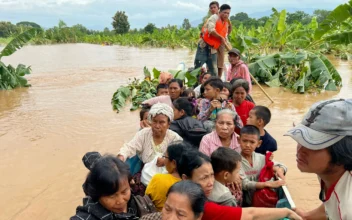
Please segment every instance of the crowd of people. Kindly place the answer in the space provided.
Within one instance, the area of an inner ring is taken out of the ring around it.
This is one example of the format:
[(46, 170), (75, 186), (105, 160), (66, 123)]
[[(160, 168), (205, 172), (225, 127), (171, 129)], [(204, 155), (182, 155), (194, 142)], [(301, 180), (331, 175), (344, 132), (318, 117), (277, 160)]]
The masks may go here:
[[(280, 188), (286, 184), (285, 179), (288, 169), (284, 164), (273, 160), (273, 154), (278, 148), (276, 141), (265, 128), (271, 120), (271, 111), (266, 107), (255, 104), (251, 96), (252, 85), (248, 68), (240, 59), (241, 53), (236, 49), (229, 50), (228, 58), (231, 65), (227, 71), (226, 83), (221, 80), (224, 64), (225, 49), (228, 42), (226, 37), (231, 30), (231, 24), (228, 19), (231, 7), (225, 3), (220, 8), (218, 2), (211, 2), (209, 6), (212, 16), (204, 23), (194, 65), (198, 68), (206, 62), (208, 69), (199, 76), (199, 84), (193, 88), (186, 88), (182, 80), (174, 79), (170, 73), (161, 73), (156, 97), (143, 101), (140, 113), (140, 129), (131, 140), (122, 146), (117, 154), (101, 156), (98, 152), (90, 152), (83, 156), (83, 161), (89, 172), (83, 187), (86, 196), (83, 201), (83, 205), (78, 207), (72, 220), (157, 219), (182, 219), (191, 220), (242, 219), (352, 219), (352, 131), (352, 100), (329, 100), (314, 104), (300, 124), (285, 134), (297, 141), (297, 166), (303, 172), (314, 173), (318, 175), (321, 186), (320, 198), (323, 204), (316, 209), (308, 212), (299, 209), (279, 208), (271, 203), (265, 201), (266, 197), (261, 197), (260, 203), (265, 205), (258, 206), (258, 196), (265, 188), (277, 195), (275, 203), (279, 200)], [(268, 172), (272, 177), (263, 181), (261, 175)]]

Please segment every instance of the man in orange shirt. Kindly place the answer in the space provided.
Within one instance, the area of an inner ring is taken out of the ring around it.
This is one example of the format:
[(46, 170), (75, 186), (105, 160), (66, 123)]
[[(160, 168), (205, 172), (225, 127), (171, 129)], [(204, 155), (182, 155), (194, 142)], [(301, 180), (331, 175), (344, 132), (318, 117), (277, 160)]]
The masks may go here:
[[(217, 51), (220, 47), (226, 44), (226, 38), (228, 34), (229, 27), (229, 23), (228, 19), (230, 14), (231, 8), (228, 4), (223, 4), (220, 8), (219, 14), (213, 14), (206, 22), (206, 23), (202, 29), (202, 37), (198, 45), (195, 60), (195, 68), (201, 67), (205, 63), (206, 63), (210, 73), (214, 76), (218, 75)], [(210, 8), (211, 12), (212, 6), (212, 2)]]

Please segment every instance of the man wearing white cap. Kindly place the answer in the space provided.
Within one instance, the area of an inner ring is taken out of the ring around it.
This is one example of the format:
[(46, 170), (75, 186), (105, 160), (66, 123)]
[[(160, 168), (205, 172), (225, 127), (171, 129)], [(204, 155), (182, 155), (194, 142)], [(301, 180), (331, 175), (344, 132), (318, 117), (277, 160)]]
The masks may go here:
[(321, 191), (319, 197), (323, 204), (316, 209), (308, 212), (304, 212), (300, 210), (296, 210), (299, 215), (305, 219), (318, 219), (343, 220), (352, 219), (352, 99), (340, 99), (338, 100), (332, 100), (324, 101), (313, 104), (301, 123), (292, 129), (288, 131), (286, 135), (291, 137), (298, 142), (297, 149), (297, 167), (301, 172), (316, 173), (320, 179)]

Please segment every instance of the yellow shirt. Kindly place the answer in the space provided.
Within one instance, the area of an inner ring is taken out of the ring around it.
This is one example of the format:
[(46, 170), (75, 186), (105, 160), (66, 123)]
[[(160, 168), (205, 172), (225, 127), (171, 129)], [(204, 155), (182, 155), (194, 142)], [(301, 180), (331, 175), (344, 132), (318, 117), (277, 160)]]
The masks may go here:
[(146, 190), (145, 194), (149, 196), (153, 202), (159, 212), (161, 211), (166, 201), (166, 195), (170, 187), (177, 182), (181, 180), (180, 178), (177, 178), (170, 174), (157, 174), (155, 175), (154, 175), (146, 189)]

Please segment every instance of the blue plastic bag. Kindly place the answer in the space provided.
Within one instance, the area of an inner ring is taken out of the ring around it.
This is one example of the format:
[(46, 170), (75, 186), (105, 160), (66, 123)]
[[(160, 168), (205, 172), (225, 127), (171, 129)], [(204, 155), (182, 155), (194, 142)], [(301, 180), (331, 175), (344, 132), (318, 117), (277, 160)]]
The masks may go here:
[(130, 172), (133, 177), (134, 175), (142, 170), (143, 163), (137, 155), (135, 156), (127, 159), (126, 162), (129, 166), (130, 168)]

